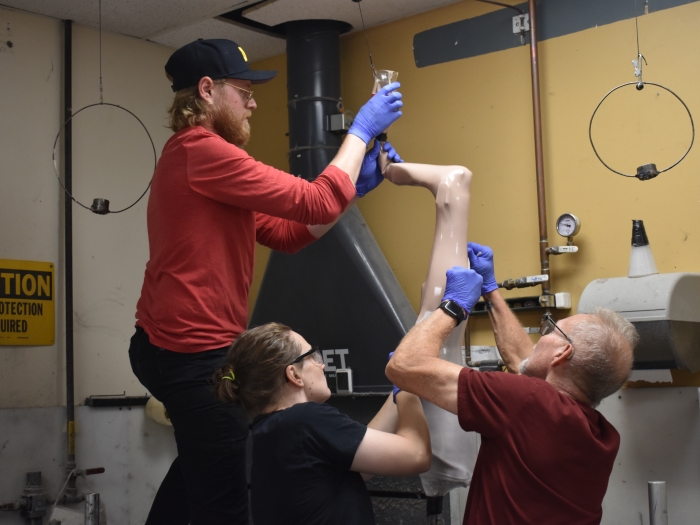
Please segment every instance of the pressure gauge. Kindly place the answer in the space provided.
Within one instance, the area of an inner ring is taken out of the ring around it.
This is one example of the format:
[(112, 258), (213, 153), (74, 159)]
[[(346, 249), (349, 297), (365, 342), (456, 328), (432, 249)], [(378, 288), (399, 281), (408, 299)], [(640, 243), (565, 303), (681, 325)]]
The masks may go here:
[(574, 215), (570, 213), (565, 213), (558, 218), (556, 222), (556, 228), (558, 233), (562, 236), (568, 238), (572, 237), (578, 233), (580, 229), (580, 222), (578, 218)]

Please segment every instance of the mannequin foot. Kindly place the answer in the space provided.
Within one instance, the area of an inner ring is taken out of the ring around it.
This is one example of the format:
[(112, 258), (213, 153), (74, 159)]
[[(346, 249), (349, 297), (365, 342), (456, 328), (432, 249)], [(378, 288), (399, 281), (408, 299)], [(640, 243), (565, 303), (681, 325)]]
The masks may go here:
[[(454, 195), (453, 199), (458, 197), (462, 192), (468, 197), (472, 173), (463, 166), (443, 166), (409, 163), (389, 163), (383, 172), (384, 177), (397, 185), (403, 185), (422, 186), (430, 190), (437, 200), (439, 193), (447, 192), (443, 198), (449, 200), (447, 193)], [(442, 186), (446, 187), (441, 191)]]

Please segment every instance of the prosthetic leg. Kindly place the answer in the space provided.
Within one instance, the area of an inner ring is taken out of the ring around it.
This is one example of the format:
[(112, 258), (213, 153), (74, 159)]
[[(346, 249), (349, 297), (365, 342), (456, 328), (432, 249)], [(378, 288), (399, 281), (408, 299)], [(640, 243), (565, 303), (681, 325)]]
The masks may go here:
[[(467, 233), (470, 192), (471, 172), (463, 166), (440, 166), (410, 163), (391, 163), (386, 160), (386, 154), (381, 154), (380, 165), (385, 178), (398, 185), (417, 185), (429, 189), (436, 199), (436, 226), (427, 278), (422, 287), (421, 302), (417, 323), (421, 322), (439, 306), (445, 290), (446, 270), (456, 265), (469, 267), (467, 252)], [(461, 429), (456, 416), (424, 400), (423, 407), (430, 430), (433, 456), (431, 470), (421, 475), (423, 487), (428, 497), (443, 496), (455, 487), (466, 487), (470, 482), (477, 455), (476, 436)], [(464, 365), (461, 351), (466, 323), (461, 323), (448, 337), (441, 351), (441, 358), (460, 365)]]

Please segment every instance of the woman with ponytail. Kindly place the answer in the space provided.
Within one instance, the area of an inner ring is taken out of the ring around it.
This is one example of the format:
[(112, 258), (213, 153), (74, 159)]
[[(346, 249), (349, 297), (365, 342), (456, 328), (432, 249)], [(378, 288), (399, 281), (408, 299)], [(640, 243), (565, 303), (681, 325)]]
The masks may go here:
[(251, 479), (252, 514), (255, 525), (303, 524), (308, 525), (363, 525), (375, 523), (371, 502), (363, 478), (373, 475), (408, 476), (429, 470), (431, 458), (429, 433), (419, 398), (406, 392), (395, 391), (368, 425), (360, 424), (325, 403), (331, 394), (326, 382), (323, 362), (320, 352), (287, 326), (271, 323), (247, 331), (240, 335), (230, 348), (225, 364), (214, 376), (216, 394), (222, 401), (239, 405), (253, 417), (253, 457)]

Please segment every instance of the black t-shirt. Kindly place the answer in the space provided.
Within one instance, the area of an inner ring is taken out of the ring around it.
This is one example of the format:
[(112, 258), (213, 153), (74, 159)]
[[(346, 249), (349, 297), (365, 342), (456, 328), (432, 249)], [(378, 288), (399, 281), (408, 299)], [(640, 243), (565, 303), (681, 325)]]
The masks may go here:
[(255, 525), (373, 525), (375, 521), (372, 505), (364, 481), (359, 473), (350, 471), (355, 454), (368, 428), (342, 414), (336, 409), (324, 403), (307, 402), (298, 404), (284, 410), (260, 416), (253, 423), (253, 456), (251, 479), (252, 516)]

